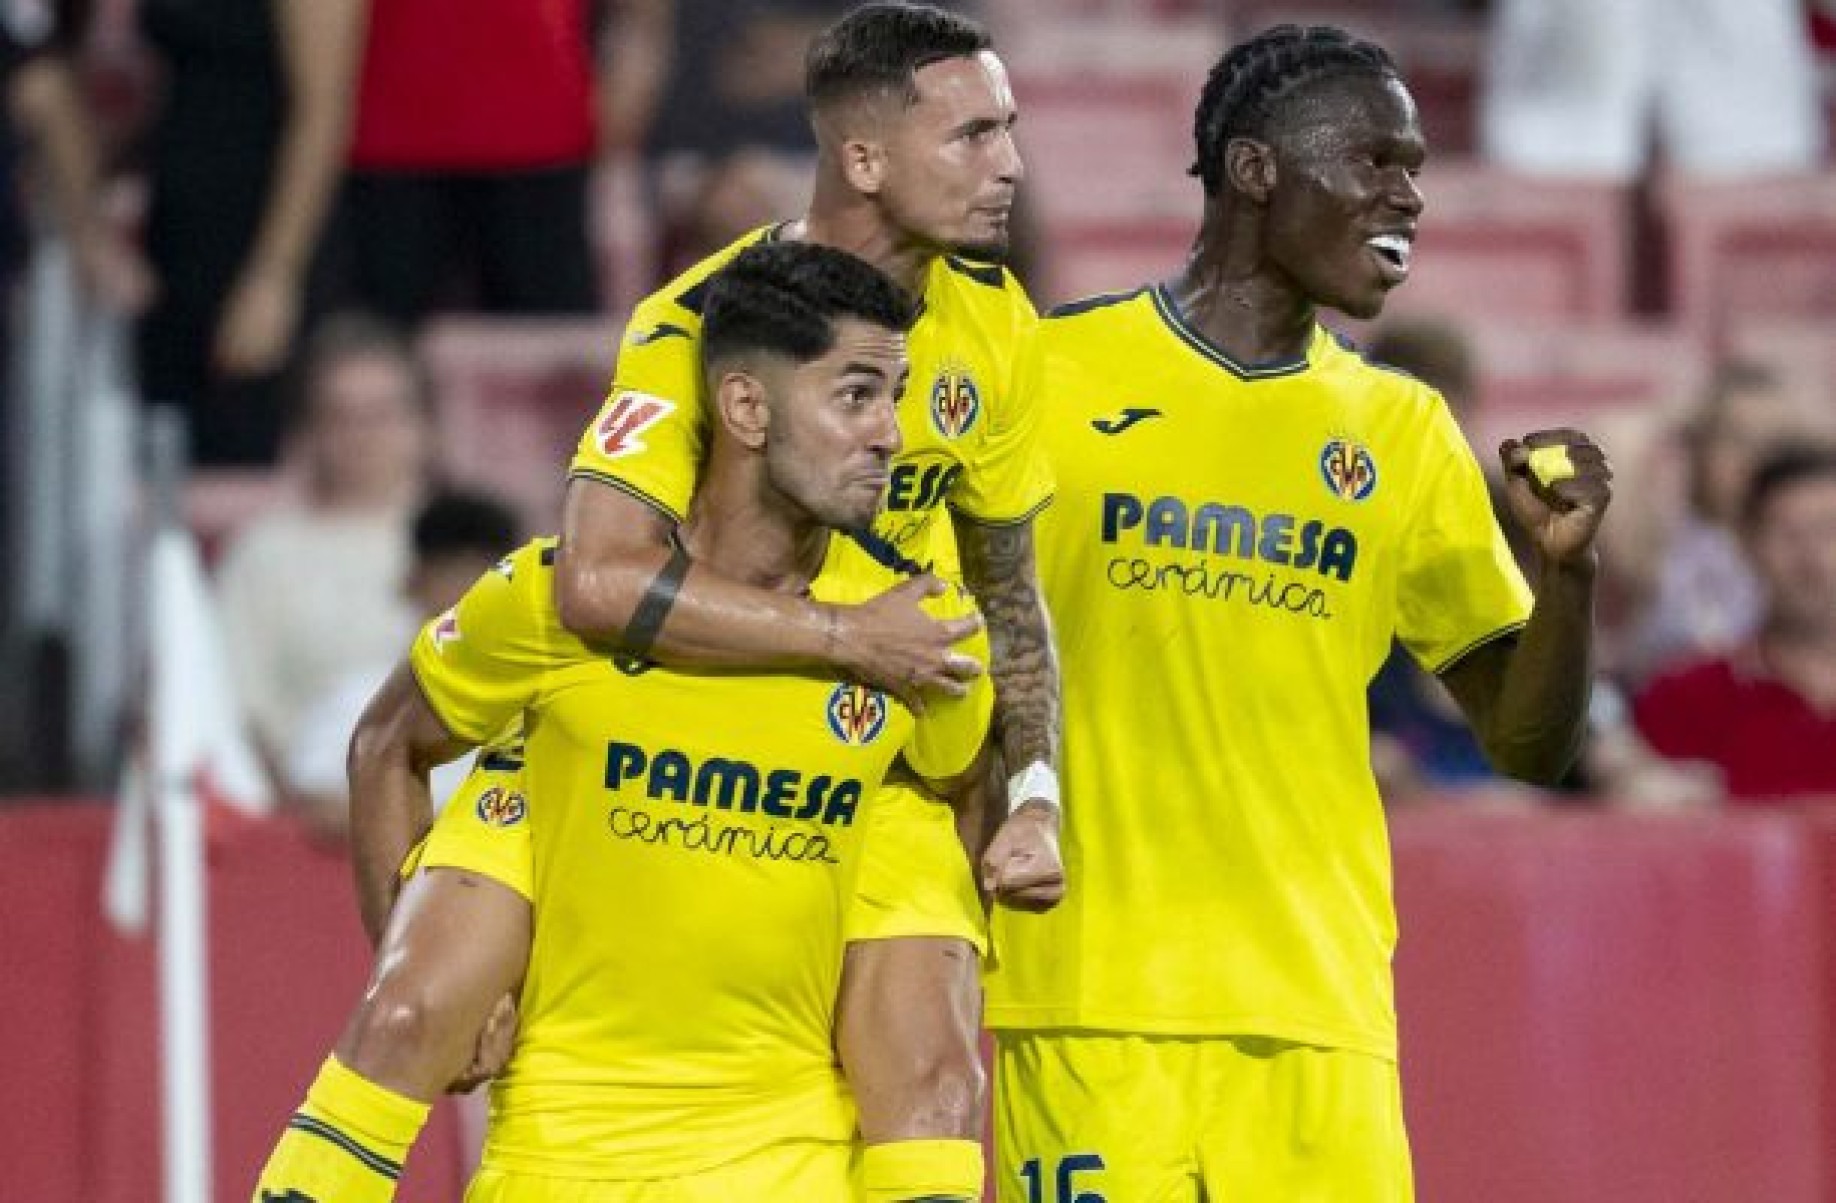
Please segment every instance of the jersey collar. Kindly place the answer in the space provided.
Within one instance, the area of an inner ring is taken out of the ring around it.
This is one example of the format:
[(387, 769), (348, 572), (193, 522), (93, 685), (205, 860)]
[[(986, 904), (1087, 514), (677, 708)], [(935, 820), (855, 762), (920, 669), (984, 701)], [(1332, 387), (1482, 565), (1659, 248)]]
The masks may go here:
[(1317, 323), (1310, 338), (1309, 350), (1301, 355), (1253, 364), (1244, 364), (1234, 358), (1191, 325), (1164, 284), (1157, 284), (1149, 292), (1154, 308), (1166, 326), (1196, 352), (1239, 379), (1252, 382), (1291, 376), (1305, 371), (1309, 367), (1312, 346), (1320, 336)]

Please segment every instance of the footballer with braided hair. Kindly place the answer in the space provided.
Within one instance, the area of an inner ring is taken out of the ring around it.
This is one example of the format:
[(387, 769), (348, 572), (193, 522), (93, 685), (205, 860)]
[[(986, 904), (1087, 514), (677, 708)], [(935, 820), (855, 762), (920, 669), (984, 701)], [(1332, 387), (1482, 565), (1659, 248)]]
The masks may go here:
[(1201, 179), (1207, 197), (1217, 196), (1222, 184), (1222, 147), (1233, 136), (1268, 138), (1280, 105), (1293, 91), (1328, 79), (1354, 75), (1399, 78), (1395, 64), (1379, 45), (1355, 39), (1336, 27), (1318, 26), (1305, 29), (1292, 25), (1275, 27), (1262, 36), (1232, 47), (1210, 73), (1194, 116), (1194, 135), (1198, 155), (1188, 174)]
[(1040, 382), (1054, 409), (1044, 436), (1059, 484), (1056, 505), (1038, 524), (1039, 573), (1057, 635), (1063, 684), (1064, 858), (1076, 885), (1051, 914), (997, 914), (986, 1016), (997, 1036), (995, 1132), (1002, 1203), (1073, 1200), (1395, 1203), (1414, 1195), (1400, 1099), (1391, 960), (1396, 935), (1386, 824), (1370, 766), (1366, 687), (1396, 638), (1449, 687), (1501, 772), (1544, 784), (1564, 775), (1581, 733), (1588, 692), (1596, 534), (1611, 493), (1603, 452), (1579, 431), (1541, 431), (1501, 447), (1510, 510), (1536, 551), (1527, 582), (1493, 517), (1480, 467), (1441, 398), (1425, 384), (1369, 363), (1318, 321), (1321, 308), (1369, 319), (1407, 278), (1424, 197), (1417, 181), (1427, 154), (1413, 99), (1385, 51), (1336, 29), (1281, 26), (1228, 51), (1208, 79), (1193, 122), (1204, 215), (1188, 259), (1165, 281), (1065, 305), (1042, 323)]

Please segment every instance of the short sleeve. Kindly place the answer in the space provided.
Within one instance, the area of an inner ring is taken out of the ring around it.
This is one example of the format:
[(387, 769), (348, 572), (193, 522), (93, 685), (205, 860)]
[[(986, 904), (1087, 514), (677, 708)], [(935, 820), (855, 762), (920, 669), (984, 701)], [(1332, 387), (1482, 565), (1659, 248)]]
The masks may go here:
[(481, 745), (499, 736), (519, 713), (534, 702), (551, 674), (585, 659), (585, 648), (558, 624), (552, 594), (552, 540), (530, 544), (481, 577), (456, 606), (429, 622), (416, 637), (410, 656), (412, 670), (431, 707), (454, 737)]
[(529, 799), (523, 779), (520, 736), (481, 751), (469, 775), (437, 817), (425, 840), (407, 858), (401, 871), (404, 880), (420, 868), (456, 868), (478, 873), (497, 881), (527, 899), (534, 900), (533, 847), (530, 832)]
[(622, 346), (610, 391), (592, 424), (582, 433), (571, 468), (572, 476), (597, 481), (625, 491), (680, 521), (686, 513), (696, 485), (706, 441), (706, 420), (702, 406), (698, 332), (693, 321), (679, 316), (653, 317), (671, 312), (670, 306), (643, 306), (634, 315)]
[[(985, 671), (975, 679), (967, 694), (961, 698), (927, 697), (925, 712), (916, 718), (913, 734), (904, 754), (908, 767), (921, 778), (940, 781), (958, 776), (973, 764), (989, 732), (994, 695), (991, 675)], [(925, 609), (938, 618), (956, 617), (973, 611), (973, 603), (966, 593), (954, 588), (942, 596), (925, 602)], [(980, 631), (958, 649), (988, 666), (990, 649), (985, 631)]]
[(1009, 342), (1009, 370), (1000, 393), (988, 404), (985, 436), (949, 493), (949, 506), (968, 519), (993, 525), (1019, 524), (1030, 519), (1050, 502), (1054, 483), (1040, 434), (1043, 399), (1043, 361), (1038, 334), (1040, 322), (1023, 295), (1017, 299), (1013, 333)]
[(1480, 645), (1520, 629), (1529, 617), (1533, 598), (1495, 517), (1484, 477), (1466, 439), (1437, 395), (1427, 411), (1431, 427), (1422, 460), (1427, 479), (1410, 517), (1399, 573), (1397, 635), (1414, 658), (1431, 672), (1440, 673)]

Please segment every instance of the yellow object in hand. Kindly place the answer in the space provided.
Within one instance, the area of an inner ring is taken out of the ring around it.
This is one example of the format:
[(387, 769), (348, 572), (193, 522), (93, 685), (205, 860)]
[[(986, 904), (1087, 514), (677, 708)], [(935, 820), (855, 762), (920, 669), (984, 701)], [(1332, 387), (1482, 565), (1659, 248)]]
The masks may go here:
[(1559, 444), (1537, 447), (1529, 451), (1528, 466), (1532, 474), (1541, 485), (1548, 487), (1560, 481), (1572, 478), (1577, 474), (1566, 445)]

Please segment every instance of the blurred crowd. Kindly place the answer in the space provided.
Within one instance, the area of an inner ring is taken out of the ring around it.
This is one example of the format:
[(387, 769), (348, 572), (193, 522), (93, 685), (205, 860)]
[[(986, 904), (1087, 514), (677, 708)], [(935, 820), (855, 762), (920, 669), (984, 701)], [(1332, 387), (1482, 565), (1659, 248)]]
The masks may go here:
[[(1764, 364), (1730, 357), (1681, 411), (1649, 414), (1623, 446), (1609, 447), (1622, 482), (1603, 538), (1606, 611), (1600, 615), (1600, 657), (1587, 736), (1570, 781), (1573, 792), (1625, 807), (1690, 809), (1722, 803), (1836, 797), (1836, 405), (1801, 402)], [(1450, 695), (1397, 648), (1372, 686), (1373, 757), (1380, 783), (1392, 804), (1468, 792), (1507, 802), (1522, 801), (1521, 788), (1493, 775)], [(1368, 355), (1435, 385), (1468, 427), (1476, 381), (1472, 349), (1452, 321), (1404, 317), (1379, 329)], [(1502, 508), (1495, 481), (1495, 507), (1521, 558), (1527, 554)], [(1482, 464), (1494, 459), (1489, 448), (1476, 447)]]
[[(7, 135), (0, 143), (0, 270), (16, 294), (37, 232), (59, 237), (92, 304), (128, 318), (139, 395), (186, 413), (197, 486), (254, 472), (263, 504), (212, 526), (209, 535), (232, 662), (252, 733), (288, 803), (326, 832), (340, 825), (342, 743), (358, 707), (415, 629), (530, 530), (555, 520), (443, 455), (450, 403), (425, 357), (427, 325), (455, 312), (511, 320), (603, 319), (599, 342), (609, 362), (625, 307), (684, 266), (750, 228), (801, 210), (813, 146), (801, 103), (802, 46), (850, 0), (5, 0), (0, 9)], [(1507, 807), (1561, 800), (1658, 809), (1836, 796), (1836, 385), (1836, 377), (1735, 348), (1721, 330), (1691, 332), (1708, 369), (1677, 395), (1655, 398), (1597, 430), (1621, 481), (1606, 532), (1601, 650), (1591, 732), (1567, 795), (1531, 796), (1492, 778), (1445, 691), (1398, 653), (1373, 685), (1374, 758), (1392, 804), (1454, 797)], [(1099, 155), (1129, 152), (1077, 134), (1029, 140), (1029, 80), (1056, 102), (1101, 79), (1154, 78), (1173, 98), (1166, 138), (1177, 154), (1205, 63), (1226, 39), (1283, 19), (1354, 22), (1392, 47), (1415, 84), (1436, 156), (1425, 180), (1433, 228), (1436, 166), (1475, 165), (1518, 179), (1584, 180), (1626, 189), (1631, 318), (1680, 328), (1651, 198), (1678, 177), (1739, 184), (1827, 174), (1836, 0), (986, 0), (976, 5), (1014, 68), (1033, 193), (1017, 268), (1044, 306), (1062, 296), (1071, 241), (1059, 222)], [(1406, 313), (1359, 336), (1374, 357), (1433, 383), (1485, 442), (1486, 346), (1460, 310)], [(571, 435), (600, 399), (583, 393), (560, 426)], [(1166, 45), (1197, 46), (1190, 67), (1156, 57)], [(1816, 318), (1836, 347), (1836, 298)], [(544, 464), (558, 498), (563, 463)]]

